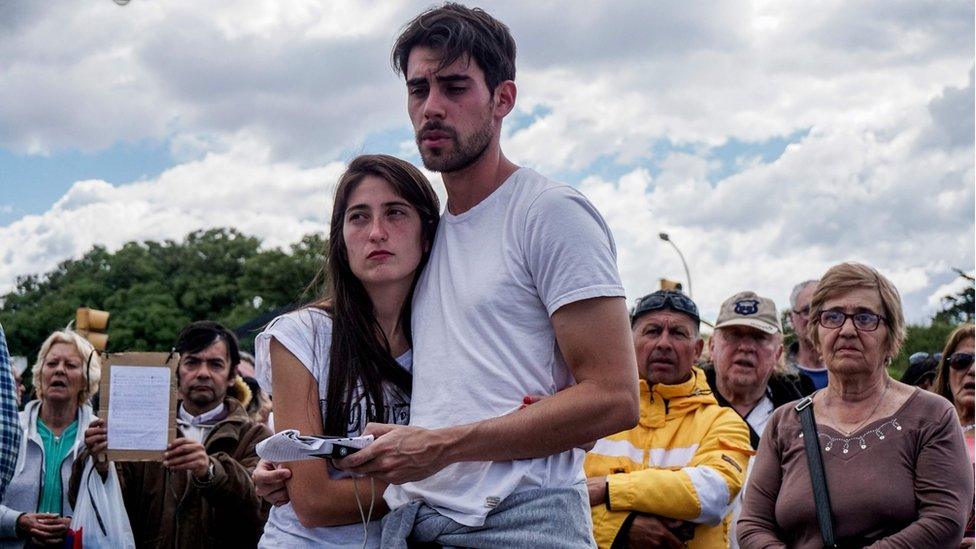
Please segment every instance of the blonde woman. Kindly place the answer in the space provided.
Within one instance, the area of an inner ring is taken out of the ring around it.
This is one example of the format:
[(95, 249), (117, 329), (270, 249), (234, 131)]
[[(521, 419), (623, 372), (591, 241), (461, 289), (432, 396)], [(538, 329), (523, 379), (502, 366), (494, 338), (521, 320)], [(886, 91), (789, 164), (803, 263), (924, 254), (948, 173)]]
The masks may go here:
[(83, 433), (94, 417), (88, 400), (97, 389), (100, 378), (100, 363), (97, 353), (86, 339), (71, 331), (50, 334), (41, 347), (33, 371), (33, 383), (39, 398), (28, 403), (20, 418), (23, 434), (16, 471), (0, 505), (0, 547), (23, 547), (29, 542), (35, 545), (63, 545), (72, 509), (67, 497), (68, 481), (74, 461), (84, 444)]

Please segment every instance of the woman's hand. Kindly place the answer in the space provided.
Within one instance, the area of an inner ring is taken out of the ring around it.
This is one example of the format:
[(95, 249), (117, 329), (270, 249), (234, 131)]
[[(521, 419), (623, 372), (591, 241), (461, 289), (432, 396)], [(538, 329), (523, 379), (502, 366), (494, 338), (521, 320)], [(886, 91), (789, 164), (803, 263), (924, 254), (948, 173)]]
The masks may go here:
[(251, 477), (254, 484), (256, 494), (275, 506), (280, 506), (289, 502), (290, 500), (286, 487), (286, 481), (291, 478), (291, 471), (286, 468), (269, 461), (260, 460)]
[(39, 545), (61, 545), (70, 525), (70, 518), (47, 513), (24, 513), (17, 518), (17, 527), (26, 537), (30, 537), (32, 543)]

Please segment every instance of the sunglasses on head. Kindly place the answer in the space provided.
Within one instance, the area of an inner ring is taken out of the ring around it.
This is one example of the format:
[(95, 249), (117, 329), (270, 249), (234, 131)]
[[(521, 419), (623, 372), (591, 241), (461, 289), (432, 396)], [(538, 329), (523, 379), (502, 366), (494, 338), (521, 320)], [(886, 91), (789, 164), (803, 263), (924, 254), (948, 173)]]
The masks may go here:
[(914, 366), (925, 362), (930, 360), (937, 364), (937, 363), (941, 361), (942, 355), (941, 353), (936, 353), (932, 354), (925, 352), (917, 352), (912, 354), (909, 358), (909, 362), (910, 366)]
[(696, 304), (688, 297), (683, 293), (667, 290), (652, 293), (640, 299), (635, 307), (632, 320), (646, 313), (666, 309), (671, 309), (685, 314), (693, 318), (696, 322), (700, 322), (700, 317)]
[(948, 357), (947, 362), (952, 369), (957, 370), (968, 370), (974, 363), (974, 353), (954, 353)]

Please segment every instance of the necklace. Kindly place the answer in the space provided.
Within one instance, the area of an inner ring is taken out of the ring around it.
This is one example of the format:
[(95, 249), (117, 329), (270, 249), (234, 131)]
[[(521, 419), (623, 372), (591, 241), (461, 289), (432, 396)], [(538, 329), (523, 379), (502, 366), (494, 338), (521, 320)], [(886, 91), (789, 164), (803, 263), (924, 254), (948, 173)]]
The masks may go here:
[[(859, 436), (855, 436), (849, 435), (848, 438), (836, 438), (824, 433), (818, 433), (819, 438), (826, 440), (827, 444), (823, 448), (826, 452), (830, 452), (835, 444), (839, 443), (843, 443), (842, 454), (848, 454), (851, 449), (851, 443), (855, 441), (862, 451), (867, 449), (867, 437), (873, 434), (880, 441), (886, 440), (886, 431), (890, 426), (901, 432), (902, 428), (895, 417), (874, 429), (870, 429), (865, 433)], [(803, 433), (800, 433), (801, 438)]]
[(964, 433), (967, 432), (972, 431), (976, 429), (976, 425), (972, 424), (968, 424), (970, 425), (963, 425), (962, 428)]
[[(836, 417), (831, 417), (833, 423), (837, 426), (837, 430), (842, 433), (847, 437), (856, 432), (867, 423), (877, 410), (883, 400), (890, 385), (890, 378), (886, 378), (885, 385), (880, 397), (868, 415), (852, 429), (846, 431), (840, 428), (840, 423)], [(824, 401), (824, 409), (826, 410), (828, 407)]]

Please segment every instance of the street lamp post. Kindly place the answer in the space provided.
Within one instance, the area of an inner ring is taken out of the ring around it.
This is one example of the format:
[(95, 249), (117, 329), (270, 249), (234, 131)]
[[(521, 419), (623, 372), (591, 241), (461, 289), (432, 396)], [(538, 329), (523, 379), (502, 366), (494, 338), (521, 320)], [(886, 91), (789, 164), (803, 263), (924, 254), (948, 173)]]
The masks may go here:
[(659, 238), (664, 241), (669, 243), (675, 250), (678, 254), (684, 268), (688, 285), (688, 293), (689, 297), (693, 298), (692, 288), (692, 284), (689, 269), (684, 257), (680, 250), (670, 238), (667, 233), (661, 232), (663, 233), (659, 233)]

